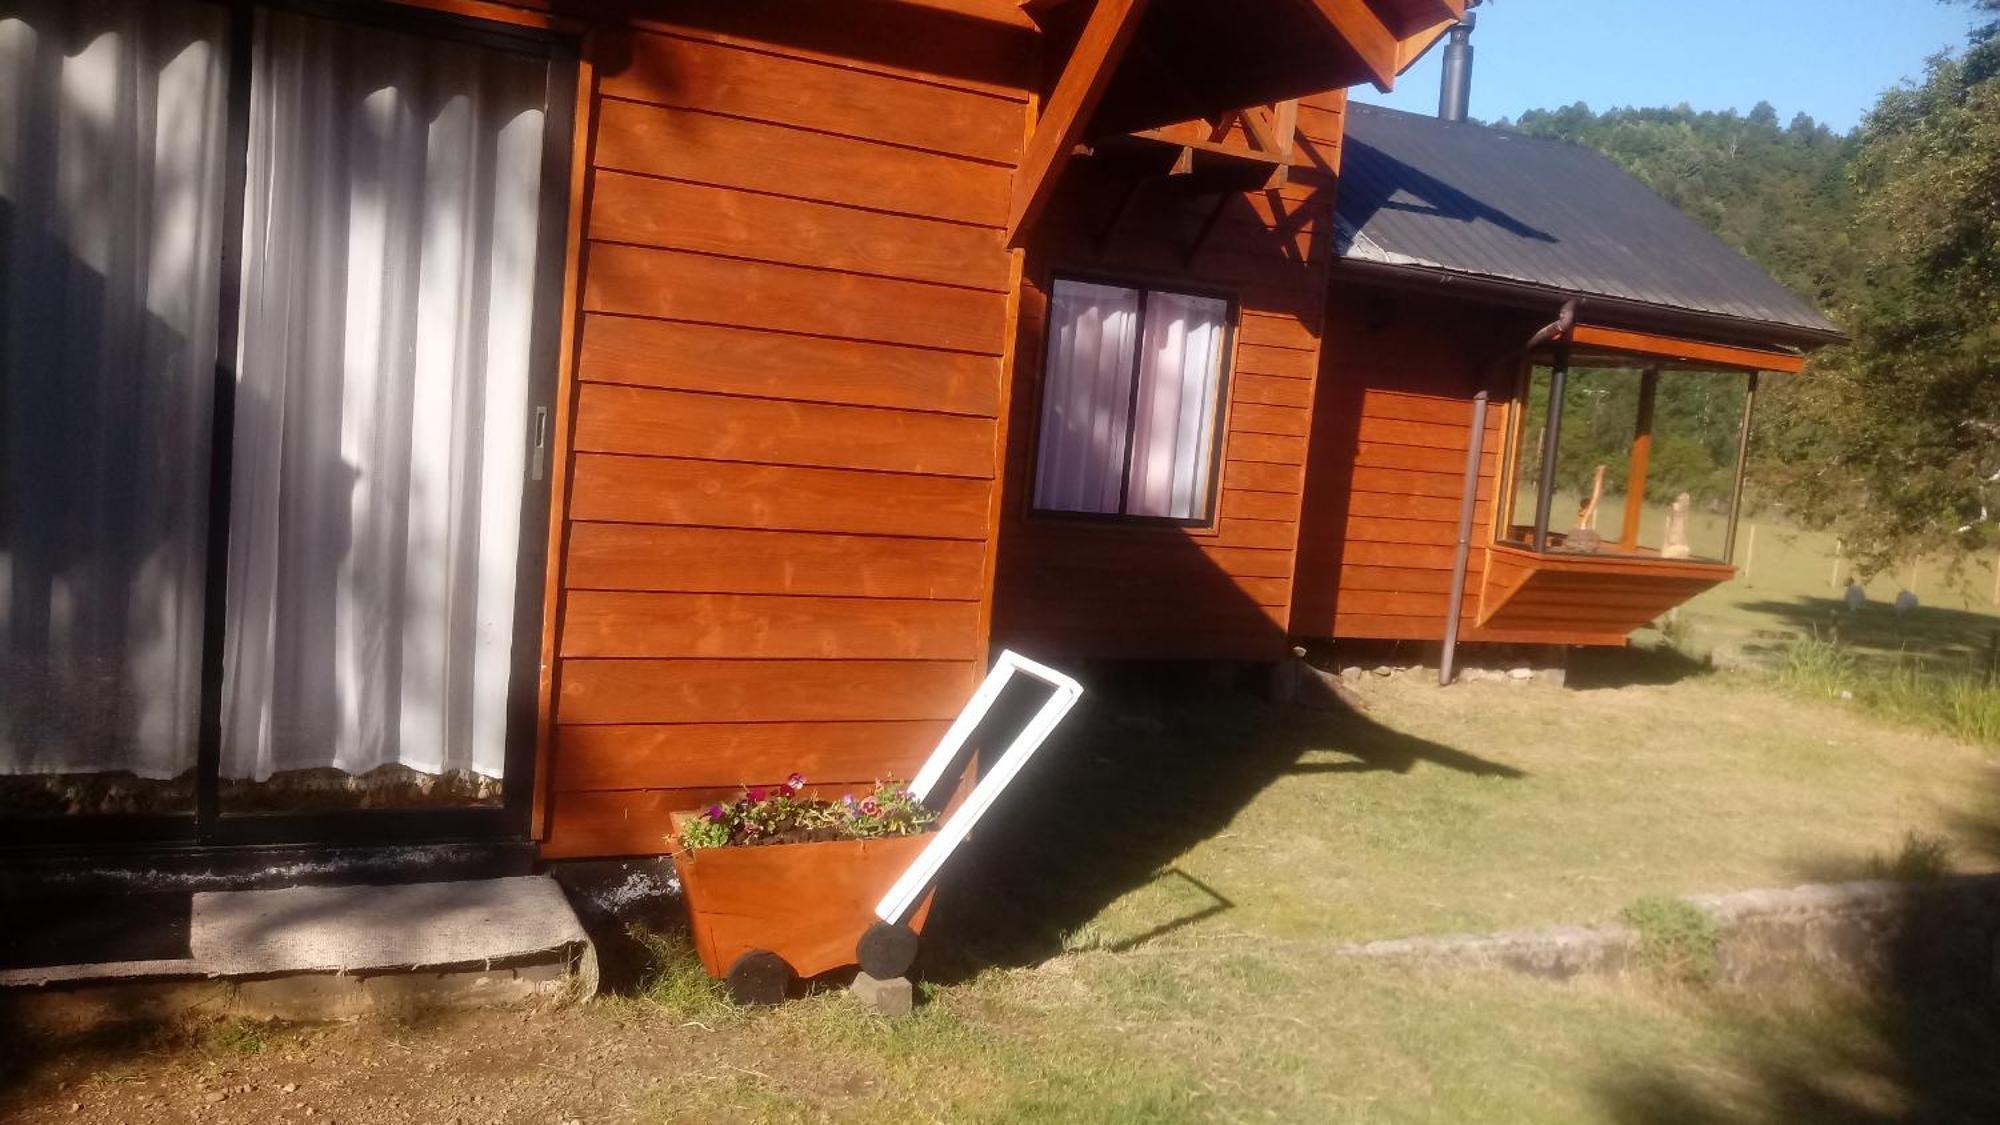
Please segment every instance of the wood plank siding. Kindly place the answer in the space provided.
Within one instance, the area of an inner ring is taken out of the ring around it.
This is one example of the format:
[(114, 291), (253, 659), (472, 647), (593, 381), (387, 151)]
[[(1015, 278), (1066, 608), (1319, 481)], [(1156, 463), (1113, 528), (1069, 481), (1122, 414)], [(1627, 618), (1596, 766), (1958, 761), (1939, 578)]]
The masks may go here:
[(984, 672), (1004, 358), (1012, 331), (1013, 258), (1001, 239), (1011, 179), (1027, 127), (1033, 36), (1021, 30), (906, 6), (713, 0), (636, 7), (645, 17), (586, 31), (596, 80), (582, 144), (588, 146), (566, 490), (553, 647), (554, 715), (542, 853), (550, 858), (655, 853), (667, 848), (668, 815), (740, 785), (774, 783), (796, 768), (833, 788), (912, 773)]
[[(1180, 193), (1165, 179), (1128, 198), (1130, 179), (1104, 170), (1095, 159), (1074, 160), (1027, 246), (1012, 382), (994, 610), (994, 641), (1055, 661), (1079, 658), (1195, 658), (1276, 659), (1286, 653), (1293, 567), (1313, 405), (1345, 95), (1333, 92), (1300, 104), (1295, 155), (1284, 187), (1223, 195)], [(1039, 515), (1030, 511), (1051, 281), (1067, 273), (1131, 285), (1197, 289), (1231, 295), (1239, 307), (1229, 357), (1218, 514), (1213, 526), (1194, 529)], [(1222, 141), (1245, 142), (1240, 123)]]
[(1443, 639), (1475, 390), (1484, 382), (1492, 399), (1485, 433), (1462, 623), (1466, 640), (1516, 641), (1530, 638), (1478, 627), (1479, 592), (1492, 533), (1493, 500), (1505, 446), (1505, 408), (1514, 387), (1520, 349), (1546, 318), (1469, 303), (1336, 283), (1332, 286), (1313, 426), (1292, 630), (1299, 636), (1424, 640)]

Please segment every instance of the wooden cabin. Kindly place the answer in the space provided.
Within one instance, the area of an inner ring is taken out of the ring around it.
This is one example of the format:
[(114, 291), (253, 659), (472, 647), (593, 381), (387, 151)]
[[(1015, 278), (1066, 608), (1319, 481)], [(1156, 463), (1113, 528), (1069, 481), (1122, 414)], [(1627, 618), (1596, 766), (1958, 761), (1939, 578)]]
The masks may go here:
[[(1291, 631), (1296, 637), (1621, 646), (1633, 631), (1734, 574), (1732, 558), (1749, 421), (1759, 372), (1798, 373), (1803, 352), (1844, 338), (1824, 316), (1598, 153), (1476, 125), (1355, 104), (1348, 115), (1337, 216), (1338, 234), (1316, 394)], [(1727, 466), (1734, 474), (1716, 536), (1675, 550), (1641, 540), (1657, 399), (1686, 383), (1747, 380)], [(1572, 368), (1626, 381), (1638, 390), (1623, 466), (1625, 502), (1587, 536), (1572, 533), (1574, 508), (1554, 512), (1554, 461), (1564, 430), (1562, 384)], [(1537, 368), (1544, 372), (1542, 410), (1530, 409), (1528, 390)]]
[(443, 841), (478, 845), (479, 867), (665, 851), (669, 813), (797, 770), (830, 787), (911, 771), (967, 698), (998, 642), (1061, 661), (1096, 654), (1273, 659), (1285, 651), (1327, 297), (1346, 87), (1393, 79), (1465, 12), (1463, 0), (245, 0), (20, 0), (0, 20), (0, 826), (9, 858), (114, 851), (275, 878), (257, 856)]

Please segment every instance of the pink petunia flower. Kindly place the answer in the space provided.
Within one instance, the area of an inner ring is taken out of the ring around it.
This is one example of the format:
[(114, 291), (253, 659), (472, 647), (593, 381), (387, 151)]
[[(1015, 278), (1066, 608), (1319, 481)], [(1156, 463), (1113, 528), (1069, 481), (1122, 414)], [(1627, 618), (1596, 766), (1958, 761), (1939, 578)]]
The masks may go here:
[(726, 818), (726, 811), (719, 805), (711, 805), (704, 816), (710, 821), (720, 823)]
[(785, 788), (794, 794), (800, 791), (806, 786), (806, 779), (802, 774), (794, 772), (786, 779)]
[(881, 808), (879, 802), (871, 796), (862, 800), (859, 805), (859, 810), (863, 815), (872, 816), (879, 815)]
[(748, 801), (753, 804), (763, 803), (768, 798), (768, 791), (762, 788), (756, 788), (748, 791), (747, 796)]

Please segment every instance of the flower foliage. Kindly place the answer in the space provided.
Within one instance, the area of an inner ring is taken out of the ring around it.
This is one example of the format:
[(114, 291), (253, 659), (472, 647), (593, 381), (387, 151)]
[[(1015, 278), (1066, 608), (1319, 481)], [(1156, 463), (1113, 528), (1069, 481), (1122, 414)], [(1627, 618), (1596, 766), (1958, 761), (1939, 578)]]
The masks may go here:
[(867, 796), (844, 795), (837, 801), (822, 800), (806, 793), (806, 778), (794, 772), (783, 785), (772, 788), (749, 788), (730, 803), (713, 805), (683, 827), (681, 842), (687, 849), (905, 836), (921, 832), (937, 820), (937, 814), (914, 797), (903, 783), (893, 780), (877, 783)]

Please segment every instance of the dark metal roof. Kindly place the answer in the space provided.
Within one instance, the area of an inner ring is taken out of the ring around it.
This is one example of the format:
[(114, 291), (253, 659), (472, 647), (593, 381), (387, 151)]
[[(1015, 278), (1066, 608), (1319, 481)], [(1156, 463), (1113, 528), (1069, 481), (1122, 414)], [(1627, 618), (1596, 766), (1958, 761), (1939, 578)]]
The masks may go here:
[(1821, 313), (1602, 155), (1581, 146), (1350, 102), (1348, 109), (1338, 201), (1338, 254), (1344, 262), (1515, 283), (1586, 298), (1597, 297), (1705, 320), (1719, 318), (1745, 327), (1762, 326), (1790, 342), (1841, 339), (1841, 333)]

